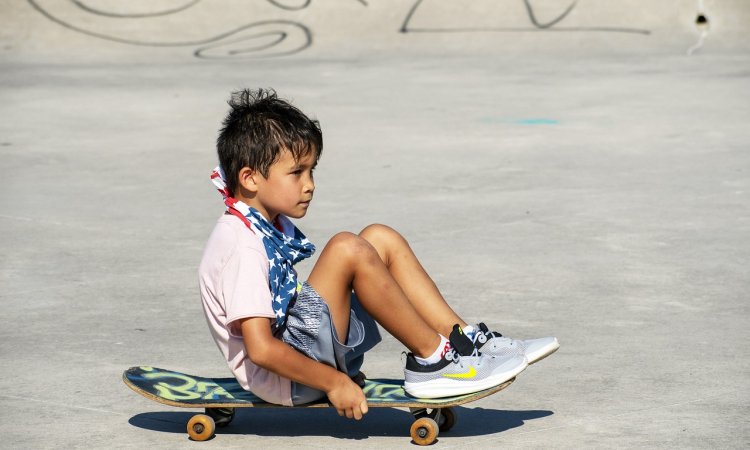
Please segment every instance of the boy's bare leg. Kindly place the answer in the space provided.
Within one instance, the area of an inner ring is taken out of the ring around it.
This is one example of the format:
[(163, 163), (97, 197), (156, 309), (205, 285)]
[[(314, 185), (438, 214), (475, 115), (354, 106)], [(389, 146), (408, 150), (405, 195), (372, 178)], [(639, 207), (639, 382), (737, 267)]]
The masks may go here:
[(356, 291), (359, 301), (368, 313), (382, 326), (416, 355), (422, 357), (427, 357), (433, 353), (441, 342), (440, 337), (432, 326), (426, 322), (409, 299), (384, 263), (375, 247), (362, 237), (351, 233), (339, 233), (330, 240), (324, 248), (307, 281), (325, 300), (328, 304), (339, 339), (343, 342), (347, 336), (350, 313), (350, 298), (352, 287)]
[(399, 233), (386, 225), (375, 224), (367, 227), (358, 234), (373, 245), (377, 251), (381, 259), (418, 313), (432, 328), (444, 336), (448, 336), (454, 324), (458, 323), (463, 328), (467, 324), (455, 313), (445, 300), (435, 284), (423, 268), (407, 242)]

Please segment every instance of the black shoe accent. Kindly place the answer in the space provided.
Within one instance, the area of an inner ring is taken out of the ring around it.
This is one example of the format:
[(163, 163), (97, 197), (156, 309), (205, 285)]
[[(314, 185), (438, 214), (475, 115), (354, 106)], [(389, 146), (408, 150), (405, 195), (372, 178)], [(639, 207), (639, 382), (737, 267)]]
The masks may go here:
[(471, 356), (476, 349), (473, 342), (464, 334), (462, 328), (457, 324), (455, 324), (451, 333), (450, 332), (449, 340), (453, 348), (457, 351), (459, 355), (464, 356)]
[[(458, 354), (462, 356), (473, 356), (477, 351), (473, 342), (465, 335), (459, 325), (455, 324), (449, 338), (452, 349), (455, 349)], [(433, 372), (442, 369), (454, 361), (446, 359), (444, 354), (439, 362), (429, 365), (423, 365), (417, 362), (413, 354), (408, 352), (405, 367), (406, 369), (415, 372)]]
[(501, 333), (497, 332), (490, 332), (490, 331), (486, 325), (482, 322), (478, 324), (479, 330), (489, 338), (490, 337), (500, 337), (504, 336)]
[(408, 353), (406, 359), (405, 369), (415, 372), (433, 372), (442, 369), (452, 362), (443, 357), (440, 361), (434, 364), (428, 365), (423, 365), (416, 361), (413, 353)]

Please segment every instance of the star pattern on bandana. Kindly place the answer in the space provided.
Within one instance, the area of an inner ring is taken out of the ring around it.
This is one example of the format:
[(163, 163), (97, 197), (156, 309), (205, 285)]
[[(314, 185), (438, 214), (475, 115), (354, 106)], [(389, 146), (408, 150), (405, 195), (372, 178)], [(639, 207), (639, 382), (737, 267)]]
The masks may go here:
[(272, 298), (272, 305), (276, 318), (278, 326), (282, 326), (286, 319), (286, 313), (290, 303), (296, 296), (300, 288), (296, 272), (292, 266), (298, 262), (311, 256), (315, 251), (315, 246), (284, 215), (278, 215), (276, 224), (271, 224), (259, 211), (238, 200), (232, 198), (226, 185), (224, 173), (219, 166), (212, 172), (211, 180), (223, 197), (228, 211), (243, 220), (250, 229), (260, 237), (264, 245), (269, 266), (269, 287)]

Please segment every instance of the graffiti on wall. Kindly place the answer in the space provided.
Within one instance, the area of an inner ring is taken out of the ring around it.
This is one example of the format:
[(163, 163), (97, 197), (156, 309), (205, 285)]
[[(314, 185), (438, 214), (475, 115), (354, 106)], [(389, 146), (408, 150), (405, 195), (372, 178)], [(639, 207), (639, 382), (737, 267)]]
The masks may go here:
[[(291, 55), (307, 49), (312, 43), (312, 34), (308, 27), (298, 21), (286, 20), (258, 20), (218, 32), (210, 33), (203, 37), (195, 39), (186, 39), (178, 36), (170, 40), (149, 39), (147, 31), (139, 33), (127, 32), (127, 26), (116, 26), (121, 22), (137, 20), (141, 21), (145, 30), (150, 26), (161, 25), (146, 21), (156, 18), (184, 14), (189, 10), (200, 7), (201, 0), (187, 0), (167, 2), (175, 4), (170, 7), (158, 10), (148, 7), (141, 11), (126, 2), (113, 5), (122, 8), (124, 3), (126, 11), (110, 10), (94, 7), (84, 0), (27, 0), (31, 6), (49, 20), (68, 29), (91, 37), (130, 45), (154, 47), (191, 47), (195, 57), (206, 59), (221, 59), (251, 57), (274, 57)], [(295, 11), (307, 8), (312, 0), (268, 0), (268, 4), (280, 10)], [(209, 11), (196, 11), (196, 14), (204, 14)], [(109, 29), (101, 29), (109, 23)], [(96, 19), (104, 23), (99, 26)], [(131, 37), (134, 33), (138, 37)]]
[[(98, 0), (27, 0), (28, 4), (47, 19), (69, 30), (94, 38), (135, 46), (189, 48), (195, 57), (203, 59), (233, 59), (288, 56), (302, 52), (313, 45), (313, 31), (300, 20), (262, 18), (278, 16), (279, 12), (291, 14), (311, 8), (312, 0), (269, 0), (253, 3), (252, 11), (258, 18), (243, 24), (230, 26), (214, 23), (201, 27), (196, 25), (217, 13), (216, 6), (200, 0), (160, 0), (155, 7), (153, 2), (109, 2), (105, 8)], [(406, 13), (399, 31), (403, 33), (429, 33), (537, 31), (602, 32), (649, 34), (648, 30), (624, 27), (585, 25), (566, 26), (565, 22), (578, 6), (578, 0), (563, 0), (545, 4), (545, 19), (531, 0), (508, 0), (502, 3), (495, 0), (458, 0), (450, 2), (422, 0), (415, 0)], [(218, 10), (225, 16), (242, 21), (242, 15), (232, 11)], [(174, 26), (179, 20), (193, 25), (188, 29)], [(528, 23), (519, 25), (517, 13), (528, 18)], [(367, 0), (351, 0), (365, 7), (369, 6)]]
[[(584, 25), (569, 26), (559, 25), (578, 7), (578, 0), (569, 0), (547, 5), (547, 9), (557, 10), (550, 13), (548, 19), (541, 19), (537, 9), (531, 0), (515, 0), (500, 5), (495, 1), (485, 1), (485, 8), (475, 7), (481, 2), (473, 1), (475, 14), (467, 13), (469, 3), (454, 2), (465, 11), (449, 15), (451, 23), (431, 23), (430, 18), (446, 16), (445, 11), (441, 14), (432, 14), (438, 9), (444, 9), (447, 5), (441, 1), (415, 0), (400, 29), (401, 33), (504, 32), (545, 31), (580, 32), (600, 32), (650, 34), (648, 29), (614, 26)], [(509, 24), (503, 24), (503, 16), (509, 16), (515, 19), (518, 14), (503, 14), (509, 7), (520, 8), (522, 4), (529, 22), (521, 25), (515, 21)], [(424, 17), (425, 25), (414, 25), (415, 18)], [(464, 26), (458, 23), (464, 21)], [(494, 14), (489, 12), (495, 10)]]

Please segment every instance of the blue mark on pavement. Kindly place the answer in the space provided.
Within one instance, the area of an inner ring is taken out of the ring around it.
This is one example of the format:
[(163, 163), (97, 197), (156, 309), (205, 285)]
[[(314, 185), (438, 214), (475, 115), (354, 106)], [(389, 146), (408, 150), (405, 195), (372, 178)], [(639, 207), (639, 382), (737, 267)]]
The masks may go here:
[(553, 125), (561, 123), (556, 119), (534, 118), (529, 118), (527, 119), (521, 119), (513, 121), (513, 123), (524, 125)]
[(560, 124), (560, 120), (545, 118), (531, 118), (515, 119), (511, 119), (496, 117), (480, 117), (480, 122), (489, 124), (504, 123), (520, 125), (556, 125)]

